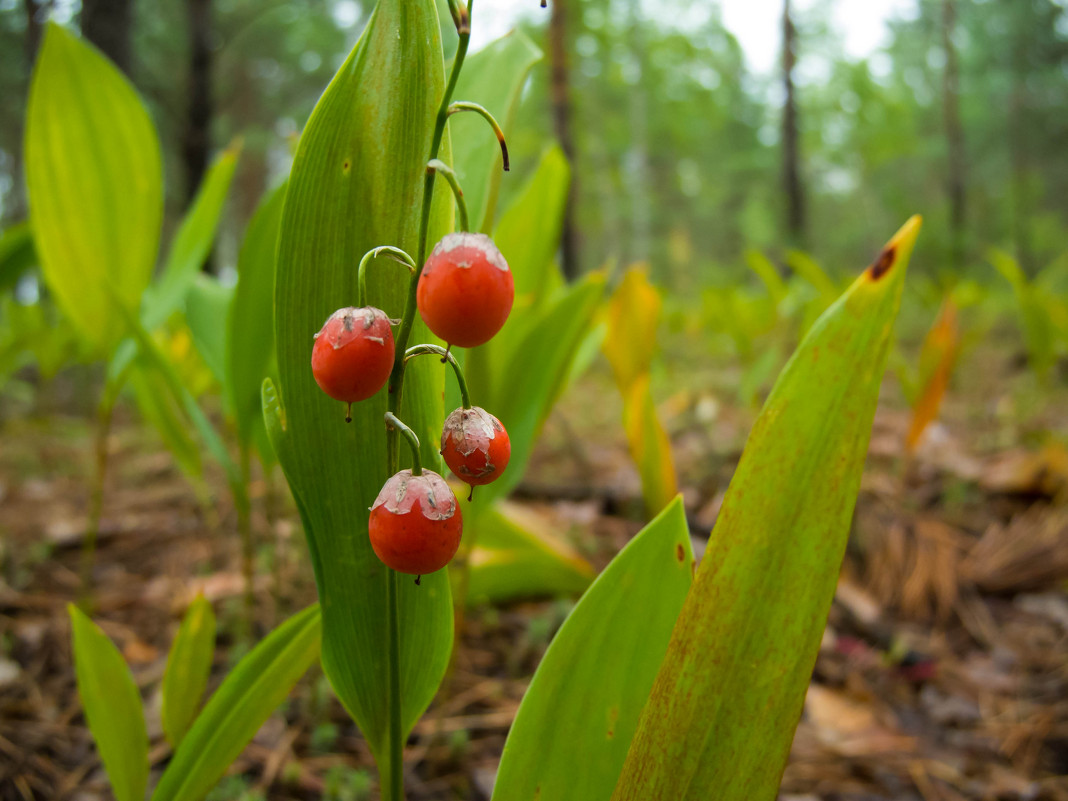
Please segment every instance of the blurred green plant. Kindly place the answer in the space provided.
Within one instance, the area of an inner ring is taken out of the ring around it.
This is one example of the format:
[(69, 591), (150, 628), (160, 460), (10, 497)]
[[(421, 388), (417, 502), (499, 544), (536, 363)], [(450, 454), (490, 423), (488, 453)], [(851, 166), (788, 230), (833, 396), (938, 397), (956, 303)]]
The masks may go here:
[[(241, 659), (201, 710), (201, 699), (208, 680), (214, 643), (214, 617), (210, 604), (200, 597), (189, 607), (171, 649), (163, 681), (163, 727), (174, 752), (150, 797), (152, 801), (202, 801), (319, 654), (320, 616), (318, 604), (288, 619)], [(77, 685), (87, 720), (117, 801), (144, 801), (149, 777), (149, 743), (140, 692), (118, 648), (78, 607), (69, 605)]]
[(988, 253), (988, 260), (1012, 288), (1016, 303), (1019, 325), (1022, 333), (1030, 367), (1041, 384), (1047, 385), (1056, 362), (1068, 351), (1068, 265), (1068, 256), (1055, 261), (1030, 281), (1015, 258), (1004, 250), (993, 248)]
[[(230, 457), (189, 393), (174, 375), (174, 368), (150, 334), (176, 310), (209, 251), (237, 157), (236, 148), (224, 153), (213, 167), (176, 234), (158, 283), (149, 285), (157, 255), (162, 209), (162, 169), (158, 139), (151, 121), (133, 87), (103, 55), (61, 27), (49, 23), (34, 72), (27, 115), (25, 150), (31, 226), (42, 273), (66, 321), (90, 347), (94, 357), (110, 361), (98, 408), (93, 486), (83, 550), (82, 593), (88, 599), (107, 463), (107, 439), (115, 402), (126, 380), (134, 375), (148, 420), (155, 422), (183, 466), (194, 470), (200, 465), (193, 449), (177, 445), (187, 427), (197, 430), (225, 469), (239, 504), (241, 489)], [(97, 87), (92, 99), (81, 91), (84, 80)], [(176, 410), (183, 412), (182, 423), (175, 422)]]

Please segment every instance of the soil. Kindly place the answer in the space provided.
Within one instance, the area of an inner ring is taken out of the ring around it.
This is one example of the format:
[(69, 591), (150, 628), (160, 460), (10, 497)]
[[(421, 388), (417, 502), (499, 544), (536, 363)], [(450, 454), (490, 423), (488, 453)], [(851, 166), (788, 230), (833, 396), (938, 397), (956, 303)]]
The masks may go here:
[[(977, 375), (958, 378), (958, 390), (912, 456), (902, 452), (910, 417), (891, 385), (877, 417), (850, 548), (779, 797), (793, 801), (960, 801), (1068, 801), (1068, 505), (1068, 453), (1043, 431), (1065, 430), (1064, 408), (1052, 397), (1022, 416), (1019, 392), (994, 391)], [(252, 486), (258, 566), (251, 620), (246, 616), (236, 520), (221, 481), (210, 468), (199, 490), (175, 468), (173, 460), (127, 406), (120, 406), (108, 445), (111, 466), (95, 563), (93, 616), (125, 654), (147, 705), (154, 782), (170, 755), (159, 724), (160, 684), (169, 645), (187, 604), (200, 591), (213, 603), (220, 622), (213, 687), (250, 643), (316, 597), (300, 525), (279, 476), (257, 477)], [(92, 451), (91, 413), (68, 402), (58, 409), (6, 408), (0, 450), (0, 801), (110, 798), (107, 782), (81, 712), (72, 669), (66, 604), (77, 600)], [(487, 799), (510, 722), (538, 661), (574, 599), (543, 599), (468, 612), (452, 672), (437, 700), (408, 742), (407, 796), (411, 799)], [(566, 396), (551, 418), (517, 500), (571, 534), (574, 544), (600, 568), (641, 527), (640, 485), (619, 432), (619, 407), (607, 378), (596, 370)], [(213, 798), (352, 800), (377, 797), (376, 774), (365, 743), (316, 667), (257, 735)], [(698, 552), (710, 529), (755, 411), (732, 406), (713, 390), (679, 392), (662, 402)], [(606, 400), (588, 420), (566, 411), (588, 408), (591, 392)]]

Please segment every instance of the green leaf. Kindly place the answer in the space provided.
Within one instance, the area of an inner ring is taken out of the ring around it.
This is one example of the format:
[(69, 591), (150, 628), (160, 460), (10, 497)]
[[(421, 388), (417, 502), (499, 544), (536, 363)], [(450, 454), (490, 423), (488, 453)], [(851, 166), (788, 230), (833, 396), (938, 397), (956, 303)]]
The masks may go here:
[[(302, 135), (292, 169), (281, 222), (275, 281), (275, 329), (278, 357), (278, 397), (268, 419), (279, 459), (302, 514), (323, 610), (323, 667), (340, 699), (361, 728), (382, 769), (387, 765), (388, 697), (386, 591), (388, 571), (371, 550), (367, 532), (368, 509), (388, 476), (385, 429), (386, 391), (352, 407), (353, 423), (344, 423), (344, 407), (321, 392), (311, 376), (310, 357), (314, 335), (333, 311), (356, 301), (358, 260), (373, 247), (392, 244), (416, 255), (425, 171), (437, 108), (445, 85), (438, 17), (433, 0), (381, 0), (356, 47), (317, 104)], [(421, 587), (408, 580), (399, 581), (402, 727), (409, 731), (431, 700), (444, 673), (452, 646), (452, 612), (446, 572), (423, 576)], [(401, 417), (420, 436), (425, 466), (441, 464), (437, 451), (443, 419), (444, 369), (435, 359), (415, 359), (406, 370)], [(368, 272), (368, 302), (400, 318), (407, 297), (408, 273), (383, 261)], [(431, 244), (446, 233), (454, 204), (447, 184), (438, 180), (431, 222)], [(433, 341), (417, 314), (410, 344)], [(269, 419), (284, 412), (285, 427)]]
[(172, 241), (165, 265), (158, 281), (150, 287), (146, 295), (144, 307), (145, 325), (151, 332), (164, 323), (171, 314), (178, 309), (207, 258), (214, 242), (224, 203), (230, 187), (241, 148), (240, 142), (235, 142), (218, 156), (206, 174), (191, 207), (187, 211)]
[(275, 255), (286, 188), (283, 184), (267, 194), (261, 202), (248, 226), (238, 259), (238, 280), (227, 323), (228, 327), (226, 362), (227, 381), (223, 382), (229, 393), (240, 439), (247, 446), (253, 441), (253, 432), (262, 421), (261, 388), (274, 356), (273, 303)]
[(810, 330), (780, 376), (750, 434), (693, 585), (674, 630), (668, 651), (642, 716), (613, 799), (716, 799), (720, 801), (766, 801), (776, 796), (825, 625), (848, 535), (907, 265), (921, 223), (915, 217), (902, 228), (875, 262)]
[(501, 421), (509, 432), (511, 451), (509, 465), (501, 479), (478, 490), (483, 497), (498, 498), (506, 496), (521, 480), (538, 433), (564, 384), (577, 348), (589, 330), (605, 288), (605, 277), (599, 273), (591, 273), (578, 283), (566, 289), (562, 297), (538, 317), (526, 336), (510, 354), (495, 354), (494, 369), (500, 371), (500, 378), (494, 382), (495, 390), (485, 403)]
[(11, 226), (0, 233), (0, 292), (11, 289), (26, 271), (37, 265), (38, 259), (34, 245), (32, 232), (28, 223), (22, 222)]
[(627, 754), (628, 747), (669, 642), (670, 634), (691, 584), (693, 558), (682, 498), (678, 497), (623, 549), (589, 588), (552, 641), (522, 701), (506, 743), (492, 797), (501, 801), (596, 801), (609, 799)]
[(234, 296), (234, 288), (222, 285), (216, 278), (202, 274), (196, 274), (188, 289), (185, 316), (196, 348), (216, 380), (224, 387), (227, 376), (226, 363), (227, 333), (226, 321)]
[(173, 395), (165, 377), (151, 360), (139, 356), (134, 360), (121, 381), (127, 382), (133, 393), (142, 416), (157, 432), (180, 468), (188, 477), (199, 478), (203, 476), (203, 465), (200, 448), (194, 437), (182, 402)]
[(162, 685), (162, 726), (167, 739), (173, 747), (177, 747), (185, 735), (197, 713), (211, 671), (215, 640), (216, 623), (212, 604), (199, 594), (189, 607), (170, 649)]
[(795, 273), (806, 281), (818, 291), (824, 304), (829, 305), (839, 296), (839, 289), (822, 268), (814, 259), (803, 251), (795, 250), (789, 250), (786, 255), (787, 263)]
[[(560, 148), (554, 147), (545, 151), (535, 173), (503, 216), (494, 234), (495, 241), (509, 263), (516, 283), (516, 297), (511, 313), (502, 330), (489, 342), (466, 353), (464, 365), (474, 403), (497, 410), (499, 397), (512, 395), (505, 374), (514, 360), (527, 361), (527, 355), (520, 350), (535, 328), (543, 324), (557, 304), (565, 302), (568, 292), (553, 259), (558, 246), (569, 180), (569, 168)], [(529, 402), (544, 403), (555, 399), (555, 395), (531, 398)], [(515, 462), (513, 434), (513, 457), (511, 469), (526, 467)], [(575, 347), (571, 347), (563, 356), (573, 360)], [(535, 414), (549, 413), (547, 407)]]
[(524, 513), (521, 508), (503, 501), (485, 507), (478, 504), (472, 507), (474, 516), (469, 516), (465, 508), (465, 525), (478, 532), (477, 541), (468, 558), (469, 571), (466, 602), (469, 606), (485, 603), (500, 603), (521, 598), (576, 594), (584, 590), (594, 578), (595, 573), (589, 563), (565, 543), (558, 540), (541, 521)]
[(1012, 286), (1017, 306), (1020, 323), (1031, 367), (1040, 380), (1046, 381), (1057, 359), (1057, 338), (1054, 324), (1051, 318), (1047, 295), (1041, 294), (1034, 284), (1030, 283), (1015, 258), (1003, 250), (992, 248), (987, 256), (995, 268)]
[(507, 260), (514, 275), (516, 287), (516, 306), (537, 308), (549, 299), (554, 274), (559, 272), (552, 262), (559, 245), (570, 180), (570, 168), (562, 150), (556, 145), (545, 151), (536, 171), (514, 202), (502, 216), (494, 233), (495, 240)]
[(319, 655), (321, 626), (320, 609), (317, 603), (295, 615), (273, 631), (238, 663), (212, 696), (181, 742), (152, 795), (152, 801), (201, 801), (218, 781), (267, 719), (287, 697), (291, 689)]
[(786, 285), (773, 262), (761, 251), (754, 249), (750, 249), (745, 252), (745, 260), (747, 265), (760, 279), (769, 293), (777, 309), (787, 295)]
[[(512, 127), (521, 92), (529, 71), (542, 57), (542, 51), (521, 31), (514, 31), (467, 57), (452, 99), (478, 103), (488, 110), (498, 122), (507, 137)], [(496, 137), (487, 122), (477, 114), (467, 112), (452, 115), (449, 125), (454, 157), (453, 165), (463, 189), (473, 229), (489, 233), (492, 227), (497, 193), (503, 172), (502, 158)]]
[(88, 725), (95, 741), (117, 801), (143, 801), (148, 780), (148, 739), (140, 694), (128, 667), (118, 649), (99, 627), (74, 605), (69, 603), (68, 608), (72, 626), (72, 639), (77, 683)]
[(137, 311), (156, 259), (162, 211), (162, 169), (158, 138), (148, 115), (131, 84), (99, 51), (53, 23), (48, 24), (34, 72), (29, 101), (25, 141), (26, 176), (34, 237), (46, 281), (68, 319), (104, 354), (126, 333), (121, 317), (112, 310), (115, 302)]

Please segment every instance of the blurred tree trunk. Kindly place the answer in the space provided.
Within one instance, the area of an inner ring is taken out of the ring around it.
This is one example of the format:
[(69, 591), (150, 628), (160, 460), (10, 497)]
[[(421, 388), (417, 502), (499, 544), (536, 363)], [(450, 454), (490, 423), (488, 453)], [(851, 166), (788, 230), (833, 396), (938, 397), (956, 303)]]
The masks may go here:
[(555, 135), (571, 166), (571, 178), (562, 227), (561, 266), (565, 276), (569, 281), (576, 279), (579, 273), (579, 243), (574, 217), (578, 194), (578, 174), (575, 145), (572, 129), (572, 107), (570, 95), (568, 52), (568, 7), (571, 0), (554, 0), (551, 5), (550, 18), (548, 32), (551, 110)]
[(624, 156), (624, 180), (629, 185), (631, 246), (629, 256), (631, 261), (644, 262), (650, 260), (652, 233), (652, 190), (649, 172), (649, 145), (648, 120), (649, 108), (646, 71), (647, 49), (644, 34), (645, 23), (640, 16), (641, 0), (630, 0), (629, 44), (631, 57), (637, 66), (637, 78), (629, 93), (629, 110), (631, 138), (631, 146)]
[(94, 44), (120, 69), (129, 76), (131, 72), (131, 50), (132, 0), (83, 0), (80, 21), (81, 30), (86, 39)]
[(802, 246), (805, 240), (805, 209), (804, 194), (800, 172), (799, 134), (798, 111), (796, 101), (793, 74), (796, 63), (796, 30), (792, 22), (790, 0), (784, 0), (782, 19), (782, 62), (785, 97), (782, 125), (783, 165), (783, 188), (787, 204), (787, 231), (791, 245)]
[(966, 192), (964, 137), (959, 106), (959, 72), (957, 51), (953, 39), (956, 23), (956, 0), (942, 0), (942, 34), (945, 63), (943, 78), (943, 106), (947, 154), (947, 187), (950, 210), (951, 265), (954, 275), (959, 275), (964, 266), (965, 256)]
[(211, 124), (213, 112), (213, 104), (211, 78), (212, 66), (212, 47), (211, 0), (186, 0), (190, 38), (189, 105), (183, 144), (185, 187), (187, 201), (191, 201), (198, 189), (208, 167), (211, 145)]
[(40, 3), (35, 0), (23, 0), (23, 5), (26, 21), (26, 57), (28, 66), (32, 70), (41, 37), (41, 26), (40, 15), (51, 9), (51, 4), (50, 0)]
[[(1034, 271), (1034, 261), (1029, 241), (1028, 220), (1030, 210), (1028, 186), (1028, 109), (1027, 82), (1028, 76), (1029, 18), (1022, 22), (1012, 12), (1020, 14), (1023, 4), (1017, 5), (1017, 0), (1002, 0), (1009, 18), (1011, 65), (1011, 85), (1009, 98), (1008, 141), (1012, 176), (1010, 193), (1012, 232), (1017, 259), (1025, 274), (1032, 275)], [(1025, 10), (1023, 14), (1030, 18), (1030, 13)]]

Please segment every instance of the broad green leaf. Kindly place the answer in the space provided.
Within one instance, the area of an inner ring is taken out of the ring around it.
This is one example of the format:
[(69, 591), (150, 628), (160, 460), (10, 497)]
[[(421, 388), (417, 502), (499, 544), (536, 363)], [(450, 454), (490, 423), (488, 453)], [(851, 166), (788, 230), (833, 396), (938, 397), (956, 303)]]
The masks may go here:
[(472, 605), (486, 602), (495, 603), (530, 597), (578, 594), (588, 586), (595, 574), (589, 563), (570, 547), (547, 530), (545, 524), (516, 505), (501, 501), (487, 507), (477, 506), (476, 518), (465, 518), (465, 524), (478, 531), (477, 544), (468, 556), (468, 581), (466, 603)]
[(152, 801), (202, 801), (268, 718), (286, 698), (293, 687), (319, 655), (321, 627), (320, 609), (318, 603), (295, 615), (273, 631), (238, 663), (211, 697), (182, 740), (152, 795)]
[(227, 375), (226, 366), (227, 330), (226, 321), (234, 296), (234, 288), (222, 285), (216, 278), (202, 274), (196, 274), (187, 291), (185, 317), (197, 349), (219, 385), (225, 385)]
[(509, 264), (515, 279), (516, 299), (515, 304), (518, 309), (538, 307), (549, 299), (552, 274), (559, 271), (552, 262), (559, 245), (570, 179), (570, 167), (561, 149), (556, 145), (545, 151), (534, 174), (502, 216), (494, 232), (494, 238)]
[(676, 472), (672, 456), (670, 439), (659, 418), (650, 389), (649, 375), (645, 372), (635, 380), (623, 394), (624, 402), (624, 427), (630, 453), (638, 468), (641, 479), (643, 497), (647, 513), (652, 517), (666, 506), (678, 491)]
[(509, 365), (517, 359), (526, 360), (519, 350), (530, 334), (565, 294), (563, 280), (552, 261), (558, 246), (569, 181), (569, 168), (560, 148), (554, 147), (545, 151), (536, 171), (501, 219), (494, 234), (495, 241), (510, 265), (516, 283), (516, 295), (512, 310), (502, 330), (489, 342), (466, 353), (465, 367), (467, 378), (475, 403), (491, 408), (499, 394), (509, 392), (504, 377)]
[(604, 290), (605, 278), (601, 273), (591, 273), (578, 283), (566, 289), (562, 297), (540, 315), (526, 336), (510, 354), (511, 358), (494, 363), (501, 376), (494, 384), (495, 390), (485, 402), (509, 432), (512, 452), (509, 464), (501, 479), (478, 489), (483, 498), (504, 498), (521, 480), (538, 434), (567, 377), (576, 349), (590, 329)]
[(13, 288), (23, 274), (39, 262), (34, 245), (32, 232), (28, 223), (22, 222), (11, 226), (0, 233), (0, 292)]
[[(496, 119), (507, 137), (512, 127), (522, 88), (530, 70), (542, 57), (542, 51), (521, 31), (513, 31), (470, 56), (466, 59), (452, 100), (475, 102), (487, 109)], [(465, 112), (451, 116), (449, 124), (454, 158), (453, 165), (462, 186), (474, 230), (489, 232), (492, 228), (498, 188), (503, 174), (502, 158), (496, 137), (487, 122), (477, 114)]]
[(140, 694), (128, 667), (118, 649), (99, 627), (74, 605), (68, 604), (72, 628), (72, 643), (78, 688), (86, 718), (117, 801), (143, 801), (148, 779), (148, 738)]
[(172, 241), (163, 270), (158, 280), (148, 289), (143, 310), (146, 329), (152, 331), (164, 323), (171, 314), (178, 309), (211, 251), (226, 197), (229, 191), (241, 148), (240, 142), (235, 142), (218, 156), (206, 174), (191, 206), (187, 211)]
[[(353, 423), (344, 423), (344, 406), (321, 393), (310, 372), (313, 337), (333, 310), (356, 302), (357, 266), (365, 252), (379, 245), (397, 246), (416, 256), (419, 219), (433, 123), (444, 87), (444, 69), (438, 20), (433, 0), (381, 0), (356, 47), (317, 104), (302, 135), (290, 177), (279, 234), (274, 299), (278, 370), (276, 414), (285, 414), (285, 427), (269, 421), (280, 462), (302, 513), (323, 612), (323, 667), (340, 699), (358, 723), (384, 771), (388, 774), (387, 570), (373, 553), (367, 534), (368, 510), (388, 476), (384, 418), (386, 391), (352, 407)], [(452, 645), (452, 612), (446, 572), (422, 577), (422, 584), (400, 580), (402, 728), (408, 732), (429, 703), (444, 675)], [(420, 435), (425, 466), (441, 464), (437, 451), (443, 419), (444, 367), (434, 358), (415, 359), (406, 370), (401, 418)], [(394, 318), (402, 315), (408, 287), (408, 274), (384, 261), (370, 267), (367, 300)], [(436, 182), (430, 244), (444, 235), (454, 204), (445, 181)], [(417, 315), (410, 344), (433, 341)]]
[(126, 331), (122, 320), (112, 307), (117, 303), (137, 311), (157, 255), (162, 209), (162, 168), (158, 138), (149, 117), (131, 84), (98, 50), (52, 22), (47, 27), (34, 72), (29, 101), (25, 141), (26, 176), (34, 237), (46, 281), (69, 320), (104, 354), (114, 347)]
[(694, 563), (682, 499), (678, 497), (621, 551), (585, 593), (551, 643), (523, 699), (505, 745), (493, 795), (498, 801), (605, 801), (610, 798), (642, 710), (666, 651), (673, 626), (691, 584)]
[(240, 439), (247, 446), (252, 442), (254, 430), (262, 423), (261, 388), (264, 378), (268, 375), (274, 355), (273, 308), (274, 273), (278, 233), (285, 196), (285, 185), (281, 185), (267, 194), (261, 202), (248, 226), (238, 259), (238, 280), (227, 322), (228, 329), (226, 359), (227, 380), (223, 383), (229, 393)]
[(751, 432), (635, 735), (613, 799), (716, 799), (720, 801), (767, 801), (775, 798), (827, 618), (845, 548), (907, 266), (920, 225), (918, 216), (906, 223), (875, 261), (814, 325), (784, 369)]
[(210, 674), (214, 651), (216, 624), (212, 604), (199, 594), (189, 607), (171, 646), (162, 685), (162, 707), (161, 714), (163, 731), (173, 748), (178, 746), (196, 715)]

